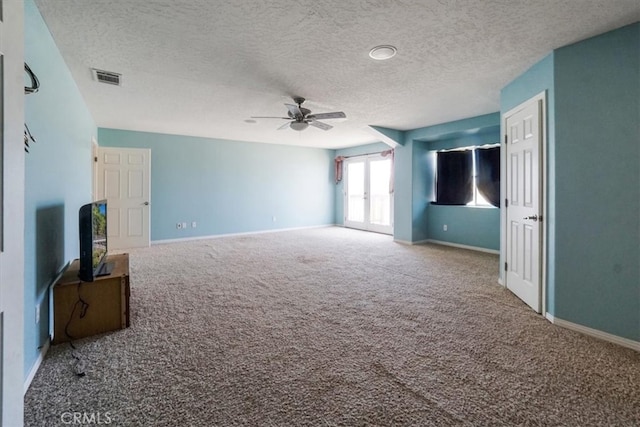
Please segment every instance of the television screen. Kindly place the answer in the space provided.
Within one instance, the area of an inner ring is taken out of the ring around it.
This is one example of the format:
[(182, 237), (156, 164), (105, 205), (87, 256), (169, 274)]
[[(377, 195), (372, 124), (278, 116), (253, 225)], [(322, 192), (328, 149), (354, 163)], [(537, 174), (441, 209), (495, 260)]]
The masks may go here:
[(107, 208), (105, 200), (100, 202), (97, 202), (92, 205), (92, 244), (93, 248), (92, 253), (92, 268), (95, 274), (107, 252)]
[(80, 246), (79, 269), (79, 276), (81, 280), (89, 282), (94, 281), (94, 277), (111, 274), (113, 263), (106, 263), (108, 246), (107, 221), (107, 200), (102, 200), (91, 203), (82, 206), (79, 211), (79, 234)]

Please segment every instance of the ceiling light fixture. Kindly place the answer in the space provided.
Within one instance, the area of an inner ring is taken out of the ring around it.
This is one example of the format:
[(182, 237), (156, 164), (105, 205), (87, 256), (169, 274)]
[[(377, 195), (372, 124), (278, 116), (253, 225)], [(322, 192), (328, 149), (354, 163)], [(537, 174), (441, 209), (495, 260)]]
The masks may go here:
[(307, 128), (310, 125), (306, 122), (302, 121), (295, 121), (290, 123), (290, 128), (297, 131), (301, 131)]
[(372, 49), (369, 53), (370, 57), (375, 60), (386, 60), (392, 58), (397, 53), (397, 49), (393, 46), (389, 45), (380, 45), (382, 46), (377, 46)]

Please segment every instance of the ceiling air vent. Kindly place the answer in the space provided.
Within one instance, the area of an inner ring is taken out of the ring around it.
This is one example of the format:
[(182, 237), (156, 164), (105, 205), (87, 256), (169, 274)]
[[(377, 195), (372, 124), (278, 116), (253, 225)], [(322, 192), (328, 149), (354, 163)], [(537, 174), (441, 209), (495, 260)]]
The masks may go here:
[(120, 86), (121, 84), (121, 78), (122, 78), (121, 74), (116, 73), (97, 69), (92, 69), (93, 78), (97, 81), (103, 83)]

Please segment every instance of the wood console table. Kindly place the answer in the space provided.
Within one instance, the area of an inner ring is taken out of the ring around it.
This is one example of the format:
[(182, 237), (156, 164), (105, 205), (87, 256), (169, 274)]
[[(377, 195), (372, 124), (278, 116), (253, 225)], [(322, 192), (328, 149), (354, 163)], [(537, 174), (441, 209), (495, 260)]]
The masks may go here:
[(53, 288), (53, 304), (54, 328), (53, 345), (105, 332), (122, 329), (130, 326), (129, 309), (130, 286), (129, 277), (129, 254), (108, 255), (106, 262), (115, 262), (111, 275), (97, 277), (91, 282), (83, 282), (78, 278), (79, 260), (74, 260)]

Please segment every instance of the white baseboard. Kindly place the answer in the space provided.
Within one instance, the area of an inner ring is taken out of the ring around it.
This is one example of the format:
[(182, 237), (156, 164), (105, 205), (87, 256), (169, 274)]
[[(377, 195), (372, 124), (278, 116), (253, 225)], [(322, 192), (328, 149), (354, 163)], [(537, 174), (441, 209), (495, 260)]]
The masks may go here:
[(578, 332), (609, 342), (640, 352), (640, 342), (629, 339), (591, 328), (555, 317), (549, 313), (546, 313), (545, 316), (550, 322), (558, 326)]
[(448, 246), (465, 249), (477, 251), (494, 254), (499, 254), (498, 250), (489, 249), (481, 247), (466, 245), (430, 239), (421, 242), (423, 243), (430, 243)]
[(30, 386), (30, 385), (36, 374), (48, 351), (50, 347), (50, 339), (47, 339), (45, 343), (40, 350), (40, 354), (30, 370), (29, 374), (25, 380), (23, 393), (26, 394)]
[(213, 235), (197, 236), (182, 238), (158, 240), (150, 241), (151, 245), (182, 242), (229, 237), (263, 234), (281, 232), (299, 230), (321, 228), (337, 226), (334, 224), (326, 224), (324, 225), (308, 226), (277, 229), (253, 231), (247, 232), (221, 234)]
[[(25, 395), (29, 387), (48, 351), (51, 344), (51, 337), (53, 333), (53, 296), (48, 294), (49, 304), (49, 317), (48, 322), (49, 326), (48, 330), (49, 336), (40, 349), (40, 352), (38, 357), (32, 366), (27, 377), (24, 382), (23, 389)], [(52, 288), (60, 279), (69, 266), (72, 261), (69, 261), (60, 269), (49, 285), (47, 292), (51, 294)], [(42, 300), (36, 302), (36, 304), (42, 305)]]
[(396, 243), (398, 243), (406, 245), (418, 245), (423, 244), (428, 242), (428, 240), (422, 240), (413, 242), (409, 241), (408, 241), (397, 239), (392, 240)]

